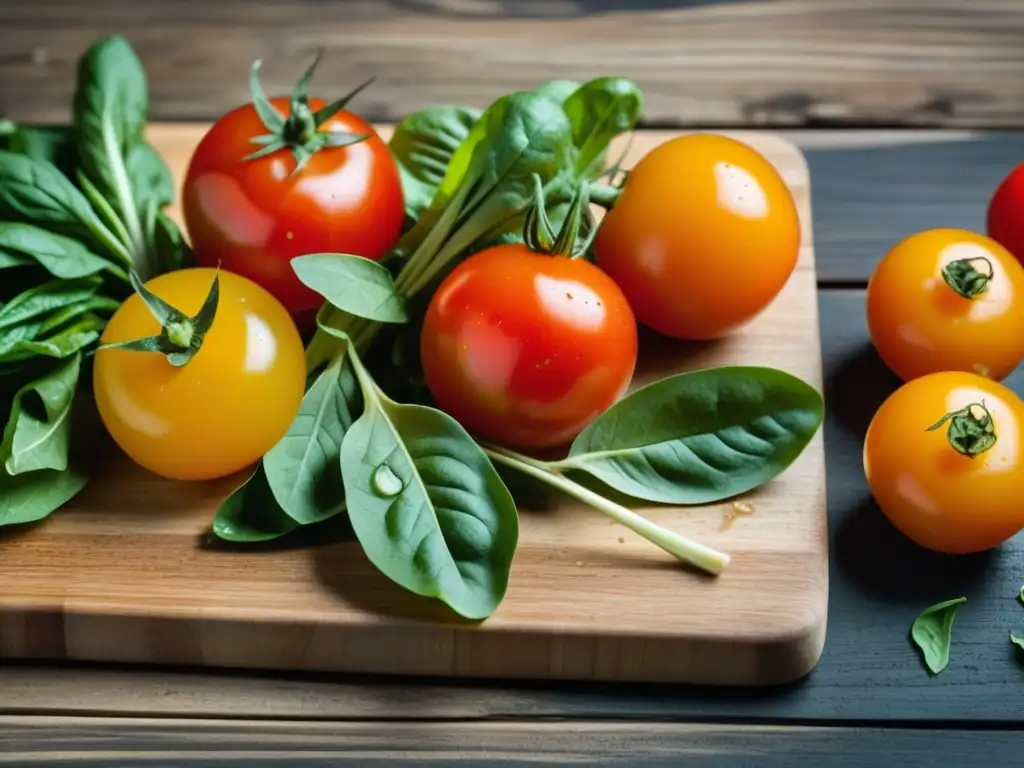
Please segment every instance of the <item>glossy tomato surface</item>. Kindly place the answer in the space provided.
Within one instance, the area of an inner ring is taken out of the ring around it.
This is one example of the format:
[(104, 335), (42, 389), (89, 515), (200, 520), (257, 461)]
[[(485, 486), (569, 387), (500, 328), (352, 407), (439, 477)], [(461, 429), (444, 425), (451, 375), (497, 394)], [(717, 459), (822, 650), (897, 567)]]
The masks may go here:
[[(880, 261), (868, 284), (866, 304), (869, 334), (881, 358), (900, 378), (907, 380), (930, 373), (949, 370), (974, 372), (999, 381), (1009, 374), (1024, 357), (1024, 268), (998, 243), (982, 235), (959, 229), (936, 229), (917, 233), (900, 242)], [(984, 290), (969, 298), (952, 287), (942, 274), (953, 263), (973, 268), (979, 275), (992, 275)]]
[(633, 168), (621, 196), (602, 221), (595, 243), (596, 262), (621, 286), (640, 322), (665, 335), (682, 339), (710, 339), (725, 336), (754, 318), (778, 295), (796, 266), (801, 240), (800, 221), (792, 195), (777, 170), (761, 154), (744, 143), (716, 134), (691, 134), (669, 140), (648, 153)]
[(987, 213), (987, 234), (1000, 243), (1019, 260), (1024, 262), (1024, 162), (1009, 173), (999, 186), (991, 199)]
[[(404, 217), (404, 204), (398, 168), (386, 144), (361, 117), (343, 110), (321, 126), (321, 130), (371, 134), (371, 138), (350, 146), (317, 150), (304, 168), (293, 176), (296, 160), (288, 148), (254, 160), (242, 160), (260, 147), (249, 140), (268, 132), (251, 105), (244, 105), (222, 116), (202, 139), (191, 159), (182, 190), (182, 206), (189, 237), (200, 265), (217, 266), (253, 280), (275, 295), (306, 329), (322, 303), (321, 297), (297, 280), (289, 261), (299, 255), (324, 252), (353, 254), (376, 260), (392, 247), (399, 236)], [(288, 99), (271, 99), (281, 113), (288, 115)], [(325, 105), (322, 100), (310, 99), (309, 106), (314, 111)]]
[[(872, 420), (865, 439), (863, 461), (867, 482), (881, 510), (901, 533), (928, 549), (954, 554), (974, 552), (994, 548), (1018, 532), (1024, 525), (1024, 403), (1006, 386), (973, 373), (941, 372), (915, 379), (903, 385), (884, 402)], [(972, 458), (952, 447), (947, 433), (949, 422), (929, 431), (944, 416), (970, 407), (982, 425), (988, 417), (995, 443)]]
[[(95, 355), (94, 388), (99, 414), (111, 437), (135, 462), (157, 474), (171, 478), (193, 480), (222, 477), (253, 464), (284, 435), (297, 412), (304, 392), (305, 364), (303, 345), (295, 326), (284, 307), (264, 289), (249, 280), (222, 270), (220, 276), (218, 310), (200, 349), (186, 365), (174, 368), (163, 354), (104, 348)], [(145, 284), (155, 294), (191, 317), (199, 310), (208, 293), (215, 271), (205, 267), (166, 273)], [(102, 337), (103, 344), (159, 334), (162, 328), (136, 293), (127, 299), (111, 318)]]
[(439, 406), (472, 432), (508, 447), (535, 448), (558, 446), (570, 441), (589, 423), (627, 390), (636, 364), (638, 343), (635, 317), (616, 283), (590, 262), (534, 253), (524, 245), (512, 244), (488, 249), (469, 258), (452, 271), (430, 301), (421, 337), (421, 356), (427, 385)]

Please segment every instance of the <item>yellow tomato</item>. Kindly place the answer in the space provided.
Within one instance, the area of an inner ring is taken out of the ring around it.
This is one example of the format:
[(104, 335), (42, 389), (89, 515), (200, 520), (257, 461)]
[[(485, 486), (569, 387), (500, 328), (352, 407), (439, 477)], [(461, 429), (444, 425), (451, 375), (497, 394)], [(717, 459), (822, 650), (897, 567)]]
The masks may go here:
[(968, 553), (994, 548), (1024, 528), (1024, 402), (1005, 386), (976, 374), (961, 372), (941, 372), (919, 377), (903, 385), (884, 402), (868, 427), (862, 459), (868, 484), (881, 510), (900, 532), (924, 547), (946, 553)]
[(933, 372), (952, 370), (974, 372), (1000, 382), (1024, 359), (1024, 268), (1005, 248), (986, 236), (959, 229), (935, 229), (918, 233), (897, 244), (880, 262), (870, 280), (867, 291), (867, 313), (869, 333), (880, 357), (904, 381)]
[[(96, 403), (104, 425), (117, 444), (139, 465), (168, 478), (197, 480), (227, 476), (254, 463), (284, 435), (298, 411), (305, 385), (305, 361), (302, 340), (286, 309), (268, 292), (250, 280), (222, 270), (219, 274), (219, 300), (214, 320), (194, 357), (176, 368), (162, 352), (101, 347), (95, 355), (94, 386)], [(190, 318), (198, 313), (211, 288), (216, 269), (196, 268), (167, 273), (151, 280), (145, 288)], [(128, 298), (110, 319), (101, 340), (102, 345), (161, 335), (162, 327), (138, 293)]]
[(598, 265), (618, 283), (639, 321), (663, 335), (681, 339), (700, 340), (722, 338), (753, 319), (771, 303), (787, 282), (797, 263), (801, 241), (800, 221), (794, 199), (777, 169), (761, 154), (745, 143), (718, 134), (694, 133), (671, 139), (648, 153), (633, 167), (621, 195), (601, 222), (593, 247)]

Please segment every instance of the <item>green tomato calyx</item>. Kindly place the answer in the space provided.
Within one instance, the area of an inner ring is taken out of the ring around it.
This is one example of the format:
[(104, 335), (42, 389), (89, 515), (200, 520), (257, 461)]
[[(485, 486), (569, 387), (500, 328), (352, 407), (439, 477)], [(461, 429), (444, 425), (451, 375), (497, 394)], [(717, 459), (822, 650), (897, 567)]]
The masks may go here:
[(994, 268), (990, 260), (984, 256), (952, 261), (945, 265), (941, 271), (942, 276), (947, 285), (964, 298), (971, 300), (986, 291), (994, 276)]
[(208, 293), (196, 316), (190, 317), (168, 303), (148, 289), (134, 270), (130, 272), (131, 283), (143, 302), (162, 327), (161, 334), (122, 342), (114, 342), (102, 345), (98, 349), (118, 348), (132, 351), (155, 352), (165, 355), (172, 366), (181, 367), (190, 361), (198, 352), (215, 318), (219, 301), (219, 266)]
[(346, 95), (314, 112), (309, 105), (309, 83), (323, 53), (322, 49), (317, 51), (313, 61), (297, 80), (291, 95), (288, 116), (284, 115), (270, 102), (260, 82), (259, 73), (263, 61), (256, 59), (251, 67), (249, 79), (253, 106), (268, 133), (250, 138), (251, 142), (263, 147), (246, 156), (243, 160), (251, 160), (266, 156), (283, 149), (290, 149), (296, 162), (292, 175), (298, 174), (316, 152), (322, 149), (349, 146), (369, 139), (372, 134), (358, 134), (345, 131), (320, 131), (321, 126), (343, 109), (360, 92), (372, 83), (375, 78), (370, 78)]
[(988, 450), (995, 445), (997, 439), (991, 414), (983, 402), (972, 403), (956, 411), (946, 414), (937, 422), (928, 428), (927, 431), (936, 430), (948, 422), (946, 435), (949, 443), (958, 453), (972, 459)]
[[(524, 225), (524, 242), (529, 249), (535, 252), (553, 256), (565, 256), (572, 259), (583, 257), (589, 250), (597, 231), (589, 211), (590, 198), (588, 181), (580, 182), (568, 204), (568, 209), (559, 231), (555, 233), (546, 208), (545, 192), (539, 174), (533, 174), (534, 184), (534, 198), (531, 205), (527, 208)], [(586, 223), (587, 235), (581, 240), (580, 235)]]

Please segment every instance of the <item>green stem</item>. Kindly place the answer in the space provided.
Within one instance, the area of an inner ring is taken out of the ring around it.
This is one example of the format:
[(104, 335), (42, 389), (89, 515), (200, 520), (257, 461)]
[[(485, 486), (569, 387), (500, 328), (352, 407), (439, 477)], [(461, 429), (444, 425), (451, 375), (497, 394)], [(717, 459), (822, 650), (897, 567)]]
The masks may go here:
[(482, 445), (483, 450), (491, 459), (548, 484), (605, 514), (679, 559), (715, 575), (720, 574), (731, 560), (729, 556), (660, 526), (630, 510), (571, 480), (562, 475), (552, 473), (543, 463), (495, 446)]
[(621, 188), (610, 185), (594, 183), (589, 186), (589, 192), (590, 202), (594, 203), (608, 210), (613, 208), (622, 192)]

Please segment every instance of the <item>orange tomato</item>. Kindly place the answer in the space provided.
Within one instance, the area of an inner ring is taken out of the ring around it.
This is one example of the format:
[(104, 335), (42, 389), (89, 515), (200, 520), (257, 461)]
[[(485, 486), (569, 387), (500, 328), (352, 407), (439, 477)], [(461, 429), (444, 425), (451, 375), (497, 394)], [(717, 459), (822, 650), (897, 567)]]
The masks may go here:
[(618, 200), (602, 221), (594, 245), (597, 263), (620, 285), (640, 322), (665, 335), (682, 339), (710, 339), (724, 336), (757, 316), (777, 296), (796, 266), (801, 241), (800, 222), (794, 199), (778, 171), (766, 158), (745, 143), (720, 135), (698, 133), (671, 139), (650, 152), (635, 165)]
[[(305, 387), (305, 358), (301, 338), (286, 309), (269, 292), (246, 278), (221, 270), (219, 277), (219, 304), (212, 324), (195, 356), (181, 367), (172, 366), (165, 354), (112, 348), (97, 350), (94, 368), (94, 395), (102, 421), (113, 439), (131, 459), (158, 475), (178, 479), (209, 479), (229, 475), (254, 463), (284, 435), (298, 411)], [(215, 269), (195, 268), (166, 273), (144, 284), (147, 289), (191, 318), (199, 311), (210, 289)], [(137, 293), (132, 295), (115, 311), (100, 340), (103, 345), (161, 334), (161, 326)]]
[(998, 381), (1006, 377), (1024, 358), (1024, 268), (1005, 248), (986, 236), (959, 229), (932, 229), (912, 235), (895, 246), (878, 265), (868, 284), (867, 295), (868, 332), (881, 358), (901, 379), (908, 380), (933, 372), (952, 370), (974, 372)]
[(941, 372), (922, 376), (903, 385), (884, 402), (870, 424), (864, 444), (863, 465), (869, 487), (884, 515), (905, 535), (925, 548), (956, 555), (994, 548), (1024, 528), (1024, 402), (1004, 385), (976, 374), (964, 372)]

